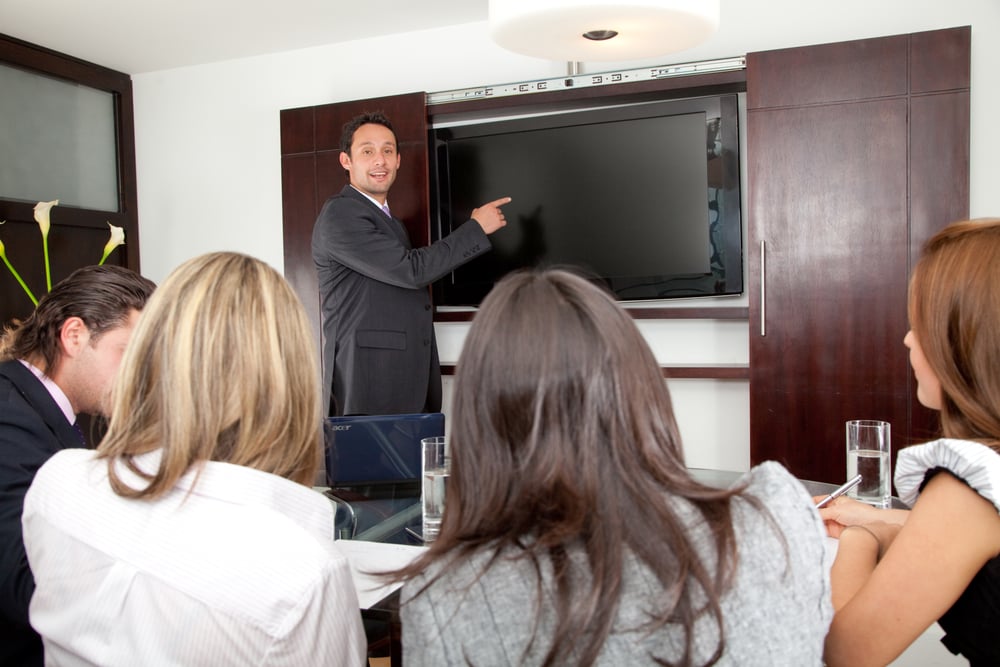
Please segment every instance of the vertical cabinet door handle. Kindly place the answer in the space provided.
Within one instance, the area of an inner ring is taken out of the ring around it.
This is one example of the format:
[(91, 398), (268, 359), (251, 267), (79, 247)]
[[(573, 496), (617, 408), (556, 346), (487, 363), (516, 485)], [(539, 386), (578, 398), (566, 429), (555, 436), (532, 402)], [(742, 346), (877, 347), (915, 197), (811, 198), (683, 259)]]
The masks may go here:
[(760, 299), (759, 303), (760, 311), (760, 337), (766, 336), (766, 248), (765, 241), (761, 239), (760, 244)]

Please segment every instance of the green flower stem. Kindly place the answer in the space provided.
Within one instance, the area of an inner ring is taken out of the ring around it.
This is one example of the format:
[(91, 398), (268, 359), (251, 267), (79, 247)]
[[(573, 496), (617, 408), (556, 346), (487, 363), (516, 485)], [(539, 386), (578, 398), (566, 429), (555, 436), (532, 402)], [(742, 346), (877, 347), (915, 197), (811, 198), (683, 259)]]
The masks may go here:
[(47, 291), (51, 291), (52, 287), (50, 267), (49, 253), (47, 239), (47, 234), (43, 234), (43, 251), (45, 271)]
[(0, 256), (12, 274), (21, 286), (22, 288), (31, 300), (36, 307), (38, 303), (36, 298), (7, 258), (5, 254), (0, 253)]

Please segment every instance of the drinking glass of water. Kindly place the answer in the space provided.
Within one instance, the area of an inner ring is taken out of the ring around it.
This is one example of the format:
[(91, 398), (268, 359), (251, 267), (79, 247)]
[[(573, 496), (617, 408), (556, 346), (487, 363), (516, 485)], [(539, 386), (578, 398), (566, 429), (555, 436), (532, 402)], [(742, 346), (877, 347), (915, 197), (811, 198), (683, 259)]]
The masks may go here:
[(859, 473), (863, 476), (861, 482), (848, 492), (849, 496), (877, 507), (888, 508), (891, 504), (891, 457), (890, 424), (884, 421), (874, 420), (851, 420), (846, 422), (847, 478), (852, 478)]
[(447, 440), (444, 436), (427, 437), (421, 440), (422, 462), (422, 480), (421, 493), (422, 515), (422, 532), (424, 543), (430, 543), (438, 537), (445, 504), (446, 487), (450, 469), (450, 459)]

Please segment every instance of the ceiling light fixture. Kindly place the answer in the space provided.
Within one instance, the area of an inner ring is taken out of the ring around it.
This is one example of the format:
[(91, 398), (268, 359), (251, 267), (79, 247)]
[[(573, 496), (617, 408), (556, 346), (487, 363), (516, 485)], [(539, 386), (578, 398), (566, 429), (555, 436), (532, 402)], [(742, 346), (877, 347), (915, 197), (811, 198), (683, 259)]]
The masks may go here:
[(714, 33), (719, 23), (719, 0), (620, 0), (619, 4), (611, 0), (489, 0), (489, 21), (491, 38), (502, 47), (521, 54), (553, 60), (572, 61), (622, 61), (659, 56), (687, 49), (701, 43)]

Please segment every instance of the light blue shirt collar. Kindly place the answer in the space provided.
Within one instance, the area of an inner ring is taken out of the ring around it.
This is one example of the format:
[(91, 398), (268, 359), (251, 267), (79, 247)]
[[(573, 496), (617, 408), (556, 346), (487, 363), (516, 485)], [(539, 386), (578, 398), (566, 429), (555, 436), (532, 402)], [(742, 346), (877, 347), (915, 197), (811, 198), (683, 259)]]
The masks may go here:
[[(361, 194), (370, 201), (378, 208), (381, 210), (383, 209), (383, 204), (379, 202), (364, 192), (352, 185), (349, 187), (351, 187)], [(385, 204), (388, 204), (387, 199)]]

